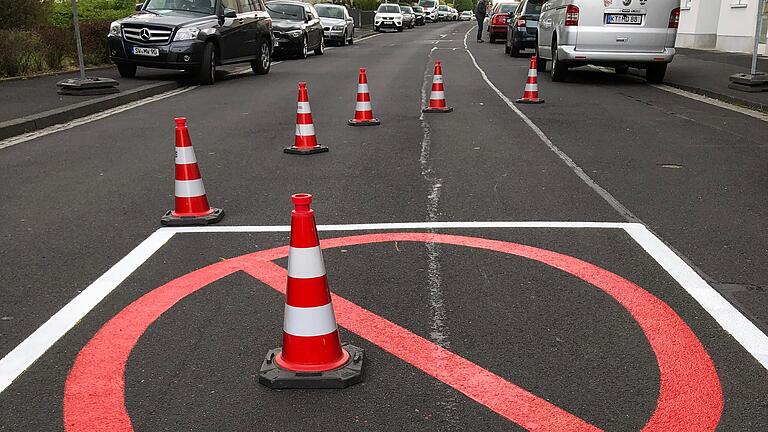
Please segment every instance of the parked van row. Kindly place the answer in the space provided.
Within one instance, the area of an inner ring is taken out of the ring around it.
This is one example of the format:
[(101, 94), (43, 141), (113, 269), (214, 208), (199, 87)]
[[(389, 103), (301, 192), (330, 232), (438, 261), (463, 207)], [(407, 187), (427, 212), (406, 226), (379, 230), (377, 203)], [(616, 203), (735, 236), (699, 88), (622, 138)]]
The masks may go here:
[(644, 69), (647, 81), (651, 83), (662, 83), (668, 66), (675, 56), (675, 45), (680, 16), (680, 0), (530, 0), (514, 1), (502, 0), (496, 3), (486, 25), (491, 42), (503, 38), (506, 42), (505, 52), (515, 57), (527, 49), (533, 49), (538, 56), (537, 68), (543, 72), (550, 63), (552, 80), (557, 82), (565, 80), (570, 68), (588, 65), (611, 67), (619, 74), (627, 73), (630, 67)]

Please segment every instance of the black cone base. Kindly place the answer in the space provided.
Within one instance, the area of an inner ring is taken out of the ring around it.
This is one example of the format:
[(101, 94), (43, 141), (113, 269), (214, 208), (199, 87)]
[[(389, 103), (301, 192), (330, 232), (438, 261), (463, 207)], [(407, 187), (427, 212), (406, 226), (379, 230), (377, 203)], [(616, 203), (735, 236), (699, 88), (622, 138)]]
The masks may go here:
[(533, 99), (528, 99), (522, 98), (517, 100), (516, 99), (516, 103), (525, 104), (540, 104), (546, 102), (542, 99), (537, 99), (539, 98)]
[(422, 110), (423, 113), (449, 113), (453, 111), (453, 107), (437, 108), (433, 108), (427, 107)]
[(282, 369), (273, 361), (281, 351), (281, 347), (269, 351), (261, 366), (259, 374), (259, 383), (273, 389), (341, 389), (362, 382), (363, 372), (364, 349), (348, 344), (342, 344), (342, 348), (349, 353), (350, 359), (344, 366), (330, 371), (318, 372), (298, 372)]
[(347, 123), (351, 126), (376, 126), (381, 124), (381, 122), (377, 119), (359, 121), (353, 120), (355, 119), (350, 119)]
[(299, 148), (294, 146), (284, 148), (284, 153), (293, 154), (306, 155), (327, 152), (329, 151), (328, 147), (320, 145), (315, 147), (311, 147), (307, 149), (303, 148)]
[(161, 224), (167, 226), (196, 226), (213, 224), (222, 220), (224, 216), (224, 210), (219, 208), (212, 208), (213, 212), (205, 216), (174, 216), (172, 210), (167, 211), (165, 215), (161, 219)]

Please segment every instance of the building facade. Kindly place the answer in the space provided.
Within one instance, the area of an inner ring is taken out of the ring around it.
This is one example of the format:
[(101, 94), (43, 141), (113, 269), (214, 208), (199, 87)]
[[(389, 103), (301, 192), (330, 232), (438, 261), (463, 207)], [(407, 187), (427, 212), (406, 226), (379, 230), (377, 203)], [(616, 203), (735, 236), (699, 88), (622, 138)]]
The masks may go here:
[[(753, 49), (755, 28), (758, 17), (759, 0), (681, 0), (681, 14), (677, 40), (677, 46), (681, 47), (703, 49), (714, 49), (723, 51), (751, 53)], [(759, 53), (766, 55), (766, 35), (768, 31), (768, 0), (764, 0), (762, 10), (759, 15), (762, 21)]]

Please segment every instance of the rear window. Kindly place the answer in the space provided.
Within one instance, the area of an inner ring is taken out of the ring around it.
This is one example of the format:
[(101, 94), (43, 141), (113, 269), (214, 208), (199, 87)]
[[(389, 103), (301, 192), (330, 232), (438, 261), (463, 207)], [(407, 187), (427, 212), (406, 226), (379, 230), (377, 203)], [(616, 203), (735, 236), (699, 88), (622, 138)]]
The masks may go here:
[(412, 14), (413, 12), (414, 11), (410, 8), (412, 7), (405, 6), (401, 6), (401, 9), (402, 13), (407, 14)]
[(518, 4), (501, 4), (497, 13), (510, 13), (514, 12), (517, 8)]
[(423, 7), (432, 8), (436, 7), (437, 2), (435, 1), (437, 0), (422, 0), (419, 2), (419, 6)]
[(399, 6), (395, 5), (390, 5), (384, 4), (379, 7), (378, 12), (387, 13), (399, 13), (401, 12)]
[(526, 4), (523, 13), (527, 15), (539, 15), (541, 11), (542, 5), (542, 0), (529, 0)]

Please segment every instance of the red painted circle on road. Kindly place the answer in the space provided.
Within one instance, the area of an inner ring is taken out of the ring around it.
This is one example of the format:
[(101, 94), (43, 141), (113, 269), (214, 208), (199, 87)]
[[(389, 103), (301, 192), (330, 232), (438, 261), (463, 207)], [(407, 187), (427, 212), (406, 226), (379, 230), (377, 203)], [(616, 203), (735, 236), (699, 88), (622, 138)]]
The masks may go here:
[[(525, 245), (479, 238), (427, 233), (384, 233), (338, 238), (321, 241), (321, 247), (328, 248), (396, 241), (432, 242), (477, 248), (511, 254), (541, 262), (570, 274), (600, 289), (620, 303), (638, 323), (656, 355), (660, 373), (660, 387), (655, 410), (643, 429), (647, 431), (713, 431), (719, 423), (723, 406), (721, 386), (712, 360), (687, 324), (665, 303), (635, 284), (611, 272), (573, 257)], [(125, 405), (125, 366), (131, 351), (149, 326), (176, 303), (195, 291), (237, 271), (244, 271), (284, 294), (287, 271), (270, 261), (287, 256), (288, 247), (279, 247), (219, 262), (180, 277), (144, 295), (124, 309), (103, 326), (80, 352), (66, 381), (64, 395), (64, 424), (67, 432), (133, 431)], [(385, 319), (374, 314), (337, 295), (332, 296), (339, 324), (454, 388), (502, 416), (530, 430), (562, 431), (567, 430), (599, 430), (592, 425), (469, 361), (434, 344)]]

